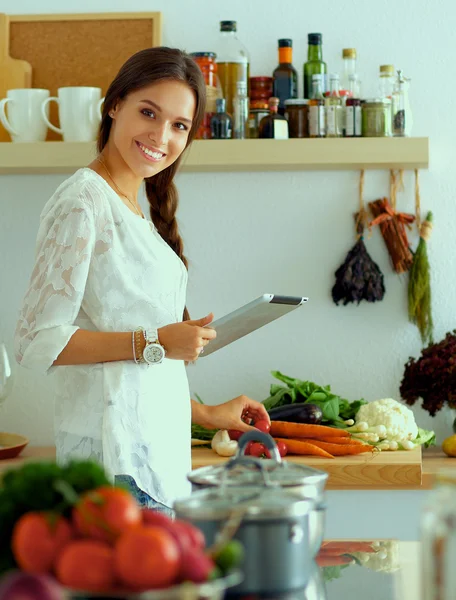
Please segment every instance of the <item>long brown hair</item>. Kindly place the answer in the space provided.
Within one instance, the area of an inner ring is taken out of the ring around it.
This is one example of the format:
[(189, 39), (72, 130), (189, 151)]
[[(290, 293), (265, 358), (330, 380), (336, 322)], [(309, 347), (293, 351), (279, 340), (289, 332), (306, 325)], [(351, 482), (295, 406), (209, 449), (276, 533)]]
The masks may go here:
[[(206, 97), (205, 81), (200, 68), (189, 55), (180, 50), (166, 47), (155, 47), (139, 51), (126, 61), (109, 87), (105, 97), (97, 142), (97, 149), (100, 154), (108, 141), (112, 124), (112, 119), (109, 114), (119, 101), (123, 100), (128, 94), (162, 80), (184, 81), (194, 92), (196, 99), (196, 111), (188, 137), (186, 149), (192, 142), (204, 116)], [(180, 258), (188, 270), (188, 262), (184, 254), (183, 242), (180, 235), (176, 215), (179, 200), (177, 189), (173, 181), (182, 159), (182, 154), (174, 163), (156, 175), (145, 180), (145, 190), (150, 206), (151, 218), (158, 232)], [(190, 319), (186, 306), (183, 315), (183, 321)]]

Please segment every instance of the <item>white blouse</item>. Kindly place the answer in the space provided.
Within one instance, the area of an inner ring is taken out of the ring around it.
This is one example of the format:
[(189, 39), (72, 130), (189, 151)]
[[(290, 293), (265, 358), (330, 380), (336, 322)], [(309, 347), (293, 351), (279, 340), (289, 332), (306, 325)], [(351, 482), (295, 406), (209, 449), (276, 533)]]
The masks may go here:
[(17, 360), (22, 366), (55, 375), (55, 432), (58, 461), (66, 461), (71, 457), (93, 459), (102, 463), (111, 478), (120, 474), (132, 475), (139, 487), (159, 502), (171, 507), (174, 499), (190, 494), (191, 487), (185, 476), (191, 468), (191, 408), (189, 388), (184, 361), (165, 359), (162, 364), (150, 366), (128, 361), (69, 366), (51, 366), (78, 328), (108, 332), (130, 332), (139, 326), (157, 328), (181, 321), (186, 299), (187, 273), (184, 264), (157, 232), (152, 222), (134, 214), (100, 176), (89, 168), (82, 168), (61, 184), (42, 211), (37, 241), (35, 264), (24, 300), (15, 336)]

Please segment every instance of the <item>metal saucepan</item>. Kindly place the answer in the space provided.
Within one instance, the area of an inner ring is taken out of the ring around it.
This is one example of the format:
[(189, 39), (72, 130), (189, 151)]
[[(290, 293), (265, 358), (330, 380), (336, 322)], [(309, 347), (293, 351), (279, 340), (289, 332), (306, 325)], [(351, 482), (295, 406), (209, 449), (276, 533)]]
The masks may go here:
[(226, 470), (226, 465), (212, 466), (199, 468), (189, 473), (188, 478), (192, 483), (194, 490), (217, 487), (223, 483), (229, 486), (246, 487), (263, 485), (263, 475), (253, 467), (251, 461), (247, 464), (238, 462), (238, 458), (244, 455), (245, 449), (249, 441), (258, 441), (264, 444), (270, 451), (272, 459), (251, 459), (261, 463), (271, 483), (281, 487), (284, 491), (291, 492), (303, 498), (314, 500), (314, 504), (309, 517), (309, 525), (310, 547), (315, 557), (322, 543), (324, 532), (326, 503), (325, 505), (324, 490), (329, 475), (325, 472), (311, 467), (282, 460), (276, 446), (274, 439), (269, 435), (259, 431), (251, 431), (242, 435), (239, 441), (239, 447), (236, 456), (226, 464), (232, 463), (230, 469)]

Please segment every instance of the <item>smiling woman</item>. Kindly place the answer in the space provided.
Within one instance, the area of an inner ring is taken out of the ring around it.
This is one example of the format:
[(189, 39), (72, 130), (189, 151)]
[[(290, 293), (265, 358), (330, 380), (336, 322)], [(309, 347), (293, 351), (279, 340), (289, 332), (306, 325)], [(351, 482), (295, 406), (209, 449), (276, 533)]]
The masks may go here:
[[(206, 327), (212, 320), (212, 314), (197, 320), (190, 320), (186, 306), (187, 264), (176, 218), (178, 195), (173, 180), (183, 154), (193, 139), (203, 117), (205, 106), (205, 83), (201, 71), (191, 57), (179, 50), (161, 47), (145, 49), (127, 60), (106, 93), (98, 140), (98, 157), (86, 168), (81, 169), (61, 184), (42, 211), (37, 243), (36, 260), (16, 330), (16, 358), (21, 365), (45, 372), (55, 371), (55, 430), (58, 461), (86, 457), (101, 462), (114, 481), (117, 477), (134, 492), (139, 502), (166, 511), (171, 507), (175, 498), (184, 496), (192, 491), (185, 475), (191, 470), (191, 421), (209, 428), (249, 430), (242, 417), (245, 412), (269, 419), (263, 405), (243, 396), (217, 406), (204, 406), (190, 399), (185, 363), (196, 360), (205, 345), (215, 338), (215, 330)], [(143, 183), (149, 203), (151, 220), (143, 216), (136, 196)], [(173, 423), (173, 436), (169, 436), (169, 423)]]

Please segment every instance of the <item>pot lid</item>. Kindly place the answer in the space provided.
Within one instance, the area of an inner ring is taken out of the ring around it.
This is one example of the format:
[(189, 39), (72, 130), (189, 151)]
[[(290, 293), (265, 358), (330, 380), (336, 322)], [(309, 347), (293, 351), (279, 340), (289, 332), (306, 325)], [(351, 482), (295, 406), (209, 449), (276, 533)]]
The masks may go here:
[[(306, 486), (306, 496), (315, 499), (319, 499), (323, 493), (328, 476), (326, 472), (307, 466), (285, 461), (279, 463), (272, 459), (255, 459), (250, 456), (248, 461), (240, 460), (231, 468), (227, 469), (225, 465), (203, 467), (192, 471), (187, 477), (192, 483), (204, 486), (219, 486), (223, 483), (227, 486), (264, 486), (265, 476), (271, 484), (285, 488), (290, 488), (298, 486)], [(234, 463), (234, 459), (229, 463)], [(260, 468), (254, 464), (258, 464)]]
[(190, 497), (178, 500), (174, 503), (173, 507), (178, 517), (201, 521), (212, 520), (226, 520), (234, 515), (242, 514), (242, 521), (272, 520), (303, 516), (309, 513), (314, 507), (314, 501), (303, 498), (291, 492), (285, 492), (279, 487), (237, 487), (231, 486), (227, 487), (210, 488), (194, 492)]

